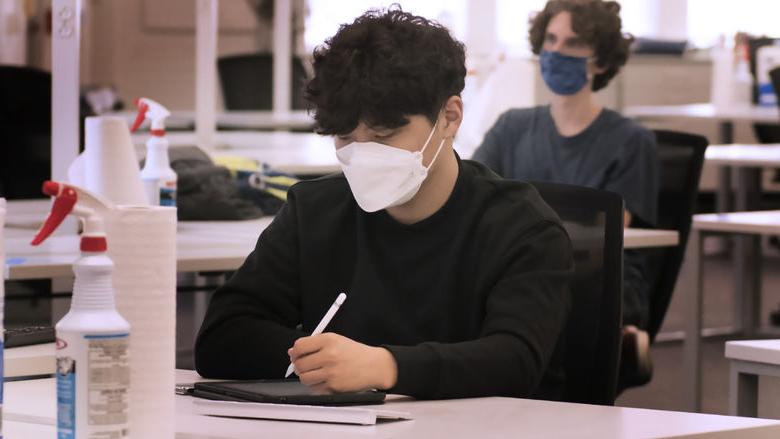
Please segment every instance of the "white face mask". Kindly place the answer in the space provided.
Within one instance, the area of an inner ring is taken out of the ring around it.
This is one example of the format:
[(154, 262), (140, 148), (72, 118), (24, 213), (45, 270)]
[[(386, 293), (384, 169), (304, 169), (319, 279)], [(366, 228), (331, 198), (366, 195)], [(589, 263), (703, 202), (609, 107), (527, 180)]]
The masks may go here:
[(423, 165), (423, 155), (436, 129), (438, 119), (421, 150), (413, 152), (375, 142), (353, 142), (336, 150), (336, 155), (358, 205), (366, 212), (373, 212), (406, 203), (416, 195), (427, 176), (429, 170), (436, 160), (446, 139), (442, 139), (435, 155), (427, 167)]

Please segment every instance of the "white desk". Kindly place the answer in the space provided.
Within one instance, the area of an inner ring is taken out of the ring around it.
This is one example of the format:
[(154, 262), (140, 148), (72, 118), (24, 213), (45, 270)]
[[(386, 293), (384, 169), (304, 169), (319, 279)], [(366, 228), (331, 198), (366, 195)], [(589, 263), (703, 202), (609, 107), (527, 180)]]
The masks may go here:
[[(176, 438), (181, 439), (235, 439), (291, 437), (300, 438), (315, 438), (401, 437), (410, 439), (440, 437), (456, 439), (465, 438), (549, 437), (556, 438), (630, 438), (695, 436), (699, 438), (715, 438), (738, 437), (748, 439), (776, 438), (780, 433), (780, 421), (653, 410), (552, 402), (498, 397), (439, 401), (415, 401), (408, 398), (391, 396), (383, 408), (411, 412), (415, 420), (383, 423), (373, 426), (352, 426), (207, 417), (194, 414), (192, 397), (176, 396)], [(54, 379), (6, 383), (4, 417), (10, 421), (50, 426), (54, 432), (56, 398)], [(177, 382), (192, 382), (198, 379), (192, 371), (177, 371)]]
[(38, 439), (49, 438), (53, 439), (56, 438), (56, 429), (54, 425), (41, 424), (13, 421), (9, 421), (5, 418), (2, 423), (2, 430), (3, 436), (7, 439), (27, 439), (34, 438)]
[(49, 375), (55, 373), (55, 347), (54, 343), (43, 344), (20, 347), (8, 348), (4, 350), (4, 377), (11, 378), (26, 377), (40, 375)]
[[(718, 199), (719, 210), (750, 211), (760, 206), (761, 178), (763, 168), (780, 167), (780, 144), (728, 144), (726, 145), (712, 145), (707, 148), (705, 159), (708, 164), (720, 167), (720, 171), (734, 169), (736, 173), (736, 193), (733, 205), (728, 199), (730, 194), (730, 179), (720, 187)], [(750, 337), (754, 323), (750, 308), (742, 303), (751, 294), (756, 297), (754, 280), (761, 277), (760, 263), (756, 263), (761, 257), (760, 240), (754, 237), (736, 237), (736, 244), (732, 258), (735, 267), (734, 312), (733, 320), (736, 328), (743, 329)], [(754, 221), (759, 217), (753, 216)], [(721, 223), (719, 227), (725, 226)]]
[[(177, 271), (182, 272), (211, 271), (228, 271), (237, 269), (253, 249), (260, 234), (272, 221), (273, 217), (264, 217), (256, 220), (238, 221), (191, 222), (179, 222), (177, 237)], [(72, 273), (72, 264), (79, 256), (78, 236), (52, 236), (39, 247), (32, 247), (29, 242), (36, 231), (30, 229), (28, 237), (6, 237), (6, 258), (12, 263), (7, 266), (7, 280), (13, 280), (70, 277)]]
[[(333, 138), (311, 133), (269, 132), (235, 132), (218, 132), (215, 136), (215, 147), (210, 152), (212, 156), (227, 155), (246, 157), (261, 162), (267, 163), (277, 170), (296, 175), (322, 175), (339, 172), (341, 169), (335, 153)], [(194, 132), (185, 133), (169, 133), (168, 138), (171, 145), (176, 146), (196, 145), (198, 141)], [(147, 136), (134, 137), (136, 144), (146, 141)]]
[[(50, 204), (48, 200), (29, 201), (8, 203), (7, 223), (15, 226), (4, 228), (6, 259), (12, 263), (7, 268), (7, 280), (13, 280), (70, 277), (72, 273), (72, 264), (78, 257), (78, 237), (72, 235), (52, 236), (40, 246), (34, 248), (29, 243), (46, 214)], [(253, 249), (260, 234), (272, 221), (273, 217), (265, 217), (254, 220), (238, 221), (211, 221), (179, 222), (177, 228), (177, 272), (210, 271), (229, 271), (237, 269)], [(638, 229), (629, 228), (624, 231), (624, 248), (661, 247), (678, 245), (677, 231)]]
[[(774, 123), (780, 122), (780, 113), (776, 107), (766, 107), (751, 105), (734, 105), (722, 108), (716, 108), (712, 103), (700, 103), (696, 104), (648, 106), (629, 106), (622, 111), (626, 116), (643, 119), (667, 119), (671, 118), (702, 119), (731, 122), (736, 121), (769, 122)], [(731, 143), (729, 140), (723, 143)]]
[[(756, 196), (760, 194), (761, 182), (761, 169), (780, 167), (780, 144), (725, 144), (723, 145), (710, 145), (707, 149), (705, 155), (705, 163), (717, 166), (724, 170), (732, 168), (737, 168), (736, 195), (734, 206), (734, 211), (742, 211), (749, 210), (755, 202), (750, 200), (751, 195)], [(721, 207), (729, 204), (727, 200), (718, 200)], [(718, 197), (725, 196), (729, 192), (725, 192)], [(727, 188), (722, 188), (718, 190), (723, 191)]]
[(628, 249), (639, 248), (661, 247), (676, 246), (679, 242), (679, 236), (676, 231), (668, 230), (641, 229), (636, 228), (624, 229), (624, 248)]
[[(227, 155), (244, 157), (267, 163), (279, 171), (296, 175), (324, 175), (341, 171), (336, 155), (332, 138), (311, 133), (228, 131), (216, 132), (214, 148), (208, 152), (213, 156)], [(198, 145), (196, 132), (168, 132), (167, 137), (172, 147)], [(141, 158), (145, 155), (144, 144), (149, 136), (146, 132), (131, 136)]]
[[(253, 249), (260, 234), (272, 221), (272, 217), (265, 217), (257, 220), (221, 222), (180, 222), (178, 227), (177, 242), (177, 272), (214, 271), (230, 271), (239, 268), (247, 256)], [(29, 242), (34, 234), (34, 230), (29, 230), (29, 237), (9, 236), (6, 240), (6, 257), (11, 263), (7, 268), (7, 280), (16, 280), (67, 277), (72, 276), (72, 263), (79, 257), (77, 236), (54, 236), (50, 238), (39, 247), (30, 247)], [(636, 229), (626, 229), (624, 236), (624, 248), (664, 247), (677, 245), (678, 236), (676, 231)]]
[(730, 361), (729, 413), (732, 415), (756, 417), (758, 413), (758, 392), (759, 376), (769, 376), (780, 377), (780, 340), (747, 340), (743, 341), (730, 341), (726, 343), (725, 355)]
[(691, 268), (693, 275), (689, 277), (688, 289), (689, 293), (685, 334), (684, 363), (685, 381), (689, 387), (686, 393), (688, 410), (696, 411), (700, 410), (701, 370), (701, 336), (703, 305), (702, 234), (715, 232), (747, 235), (752, 252), (746, 254), (747, 259), (738, 258), (741, 264), (737, 271), (743, 269), (749, 272), (742, 275), (741, 282), (736, 285), (740, 292), (736, 297), (741, 301), (735, 307), (739, 313), (742, 329), (748, 333), (754, 329), (760, 312), (760, 257), (757, 253), (760, 248), (757, 242), (762, 234), (780, 234), (780, 211), (741, 212), (720, 214), (702, 214), (694, 216), (690, 238), (693, 255), (691, 259)]
[(719, 166), (744, 167), (765, 168), (780, 167), (780, 144), (724, 144), (722, 145), (710, 145), (707, 149), (705, 155), (705, 159), (707, 163)]
[[(315, 122), (313, 118), (307, 111), (292, 111), (287, 114), (275, 114), (271, 111), (226, 111), (216, 114), (217, 127), (221, 129), (236, 129), (257, 130), (280, 129), (304, 129), (311, 128)], [(171, 116), (166, 119), (166, 129), (175, 129), (194, 130), (196, 115), (195, 111), (177, 111), (171, 111)], [(124, 118), (130, 125), (134, 122), (137, 112), (133, 111), (120, 111), (106, 114)]]

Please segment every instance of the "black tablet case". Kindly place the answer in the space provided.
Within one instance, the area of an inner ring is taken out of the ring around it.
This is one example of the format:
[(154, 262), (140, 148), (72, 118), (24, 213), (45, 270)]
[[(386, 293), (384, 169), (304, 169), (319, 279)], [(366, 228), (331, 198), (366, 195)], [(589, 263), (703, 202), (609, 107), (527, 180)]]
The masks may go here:
[(305, 405), (354, 405), (383, 404), (385, 397), (385, 393), (377, 391), (370, 391), (324, 394), (316, 394), (307, 386), (297, 380), (251, 380), (244, 381), (200, 382), (194, 384), (193, 396), (206, 399), (231, 401)]

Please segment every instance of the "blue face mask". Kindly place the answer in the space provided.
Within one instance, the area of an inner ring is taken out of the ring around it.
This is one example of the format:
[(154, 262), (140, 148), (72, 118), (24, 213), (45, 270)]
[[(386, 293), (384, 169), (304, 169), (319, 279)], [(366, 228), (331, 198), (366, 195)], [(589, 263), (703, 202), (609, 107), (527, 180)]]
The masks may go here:
[(588, 83), (587, 72), (587, 57), (576, 57), (564, 55), (558, 52), (552, 52), (543, 50), (540, 55), (541, 76), (551, 91), (559, 95), (572, 95), (578, 92)]

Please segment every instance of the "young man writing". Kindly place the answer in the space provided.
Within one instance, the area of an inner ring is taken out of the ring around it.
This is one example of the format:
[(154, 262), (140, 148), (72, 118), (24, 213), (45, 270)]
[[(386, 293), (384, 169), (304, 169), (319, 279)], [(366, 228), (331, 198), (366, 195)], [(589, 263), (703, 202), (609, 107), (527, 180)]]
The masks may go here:
[[(343, 174), (298, 183), (289, 191), (288, 202), (258, 240), (255, 250), (233, 277), (215, 293), (196, 343), (196, 368), (202, 376), (226, 378), (281, 378), (290, 362), (303, 383), (319, 389), (338, 392), (376, 388), (426, 399), (496, 395), (557, 398), (562, 395), (563, 379), (558, 339), (566, 323), (570, 302), (567, 280), (572, 264), (570, 243), (558, 219), (530, 185), (502, 180), (480, 164), (460, 160), (451, 146), (463, 116), (464, 48), (440, 25), (396, 9), (383, 12), (369, 12), (344, 27), (314, 53), (314, 76), (306, 88), (320, 134), (333, 135)], [(341, 291), (348, 297), (323, 334), (308, 337)]]

